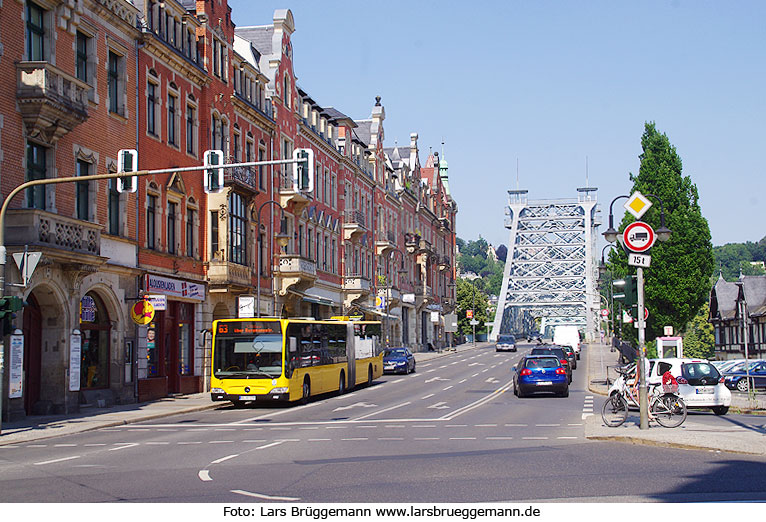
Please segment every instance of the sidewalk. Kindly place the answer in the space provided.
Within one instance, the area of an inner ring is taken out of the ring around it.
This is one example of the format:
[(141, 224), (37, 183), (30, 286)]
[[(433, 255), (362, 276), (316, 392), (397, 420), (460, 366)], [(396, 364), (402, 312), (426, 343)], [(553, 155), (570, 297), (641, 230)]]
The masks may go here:
[[(0, 446), (34, 441), (104, 428), (147, 421), (172, 415), (188, 413), (217, 408), (226, 403), (211, 401), (209, 392), (171, 397), (149, 402), (92, 409), (88, 411), (76, 414), (41, 416), (33, 416), (17, 421), (2, 423), (2, 432), (0, 436)], [(414, 354), (418, 363), (466, 350), (475, 348), (469, 343), (457, 346), (450, 351), (418, 352)], [(488, 343), (477, 343), (476, 348), (488, 346)]]
[[(766, 416), (763, 424), (758, 429), (738, 423), (728, 415), (716, 418), (719, 422), (713, 424), (702, 422), (702, 418), (709, 419), (707, 415), (690, 414), (682, 425), (675, 429), (662, 428), (651, 422), (648, 430), (639, 429), (640, 418), (637, 411), (630, 411), (627, 421), (619, 428), (611, 428), (604, 425), (601, 416), (601, 409), (608, 389), (606, 382), (607, 371), (612, 382), (618, 375), (610, 368), (618, 364), (618, 352), (612, 352), (609, 345), (589, 344), (585, 349), (587, 359), (588, 385), (589, 391), (595, 394), (593, 404), (593, 415), (585, 414), (585, 435), (587, 439), (614, 441), (679, 448), (716, 450), (749, 454), (766, 455)], [(733, 392), (730, 413), (763, 413), (766, 408), (766, 399), (762, 393), (758, 398), (752, 409), (748, 399)]]

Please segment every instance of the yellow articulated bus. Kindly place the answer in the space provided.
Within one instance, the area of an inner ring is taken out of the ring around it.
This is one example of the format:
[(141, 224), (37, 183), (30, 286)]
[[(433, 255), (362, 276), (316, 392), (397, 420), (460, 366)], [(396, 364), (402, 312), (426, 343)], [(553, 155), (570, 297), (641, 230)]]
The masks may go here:
[(307, 402), (310, 396), (333, 392), (343, 393), (360, 384), (369, 384), (383, 373), (381, 342), (381, 323), (372, 321), (323, 320), (304, 319), (248, 318), (217, 320), (213, 322), (213, 339), (211, 397), (213, 401), (230, 401), (237, 407), (251, 402), (298, 401)]

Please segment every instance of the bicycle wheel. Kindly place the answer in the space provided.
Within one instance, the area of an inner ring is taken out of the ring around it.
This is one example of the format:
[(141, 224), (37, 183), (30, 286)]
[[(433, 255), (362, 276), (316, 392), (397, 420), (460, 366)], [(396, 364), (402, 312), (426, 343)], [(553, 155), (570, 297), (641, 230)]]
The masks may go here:
[(617, 427), (623, 424), (627, 418), (628, 412), (627, 401), (620, 395), (616, 393), (605, 401), (602, 410), (602, 417), (604, 424), (610, 427)]
[(682, 398), (673, 394), (666, 394), (656, 399), (652, 404), (651, 412), (654, 417), (661, 426), (668, 428), (674, 428), (680, 426), (685, 420), (687, 416), (687, 410), (686, 405)]

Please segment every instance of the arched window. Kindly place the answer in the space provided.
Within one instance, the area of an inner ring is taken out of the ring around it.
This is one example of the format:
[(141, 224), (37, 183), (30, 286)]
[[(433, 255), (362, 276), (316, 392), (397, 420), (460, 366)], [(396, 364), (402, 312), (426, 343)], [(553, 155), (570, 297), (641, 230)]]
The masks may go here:
[(93, 292), (89, 292), (80, 300), (80, 329), (82, 333), (81, 362), (80, 373), (81, 389), (88, 389), (107, 388), (109, 383), (110, 335), (111, 324), (104, 304), (100, 297)]

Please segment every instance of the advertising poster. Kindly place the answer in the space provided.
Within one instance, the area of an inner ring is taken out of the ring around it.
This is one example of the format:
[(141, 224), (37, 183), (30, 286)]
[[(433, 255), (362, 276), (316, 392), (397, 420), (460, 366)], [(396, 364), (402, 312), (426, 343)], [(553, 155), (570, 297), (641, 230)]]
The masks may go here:
[(69, 385), (69, 391), (80, 391), (81, 356), (82, 339), (80, 333), (73, 333), (70, 337)]
[(10, 335), (10, 353), (9, 376), (9, 398), (21, 398), (23, 393), (23, 370), (24, 348), (24, 337), (21, 335)]

